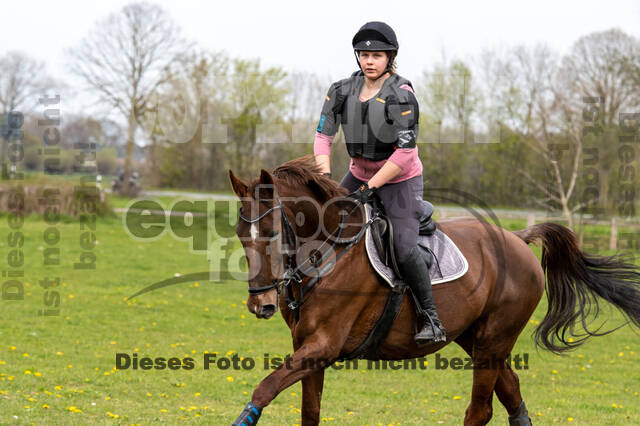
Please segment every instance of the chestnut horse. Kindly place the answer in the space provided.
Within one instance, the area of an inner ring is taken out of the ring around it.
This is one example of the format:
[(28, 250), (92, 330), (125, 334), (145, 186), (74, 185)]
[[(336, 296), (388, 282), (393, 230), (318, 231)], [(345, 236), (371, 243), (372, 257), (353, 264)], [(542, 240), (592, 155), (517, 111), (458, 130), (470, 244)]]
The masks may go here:
[[(298, 381), (302, 381), (302, 424), (318, 425), (325, 367), (355, 350), (364, 340), (380, 316), (390, 291), (376, 275), (367, 258), (363, 240), (357, 238), (364, 223), (361, 206), (345, 196), (346, 191), (320, 173), (311, 156), (307, 156), (281, 165), (271, 173), (263, 170), (258, 180), (246, 184), (229, 171), (231, 184), (242, 205), (236, 231), (244, 247), (249, 269), (249, 287), (248, 310), (259, 318), (269, 319), (279, 309), (291, 331), (294, 351), (289, 361), (262, 380), (235, 424), (255, 425), (263, 409), (281, 392)], [(477, 218), (452, 218), (438, 222), (438, 228), (451, 238), (469, 261), (468, 273), (453, 281), (434, 286), (434, 296), (440, 318), (447, 331), (447, 341), (418, 347), (413, 339), (416, 314), (410, 295), (405, 293), (402, 307), (386, 339), (378, 351), (381, 359), (394, 360), (421, 357), (439, 350), (450, 342), (456, 342), (478, 363), (488, 360), (506, 360), (520, 334), (536, 308), (545, 289), (545, 269), (547, 277), (548, 311), (536, 330), (536, 344), (556, 353), (573, 348), (597, 332), (589, 330), (585, 320), (599, 297), (613, 304), (636, 326), (640, 325), (640, 273), (637, 267), (619, 257), (598, 257), (581, 252), (574, 233), (562, 225), (542, 222), (517, 232), (509, 232)], [(464, 425), (484, 425), (491, 419), (493, 392), (505, 407), (512, 425), (531, 424), (520, 391), (518, 376), (505, 361), (490, 368), (474, 368), (471, 398), (464, 420)], [(313, 260), (328, 266), (319, 280), (312, 272), (321, 266), (307, 268), (307, 274), (296, 274), (315, 252), (332, 253)], [(312, 286), (306, 293), (296, 317), (284, 297), (288, 293), (291, 302), (307, 284)], [(527, 244), (542, 241), (542, 266)], [(575, 322), (582, 322), (585, 334), (570, 339)]]

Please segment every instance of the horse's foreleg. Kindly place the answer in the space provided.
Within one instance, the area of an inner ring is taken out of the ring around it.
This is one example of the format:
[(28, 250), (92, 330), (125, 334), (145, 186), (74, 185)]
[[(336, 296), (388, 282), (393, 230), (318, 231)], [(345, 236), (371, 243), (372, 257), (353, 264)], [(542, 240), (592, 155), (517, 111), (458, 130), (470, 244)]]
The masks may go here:
[(311, 373), (302, 379), (302, 426), (319, 424), (320, 414), (320, 409), (323, 386), (325, 369), (321, 369)]
[[(339, 350), (335, 350), (325, 339), (320, 339), (317, 335), (313, 341), (305, 341), (279, 368), (262, 380), (254, 392), (250, 403), (234, 424), (240, 425), (244, 422), (247, 426), (256, 424), (259, 417), (255, 412), (261, 413), (262, 409), (266, 406), (282, 391), (296, 382), (322, 370), (339, 355)], [(321, 396), (317, 395), (317, 410), (319, 410)], [(310, 381), (322, 383), (317, 378)], [(249, 413), (253, 410), (255, 415)], [(250, 416), (253, 421), (249, 420)]]

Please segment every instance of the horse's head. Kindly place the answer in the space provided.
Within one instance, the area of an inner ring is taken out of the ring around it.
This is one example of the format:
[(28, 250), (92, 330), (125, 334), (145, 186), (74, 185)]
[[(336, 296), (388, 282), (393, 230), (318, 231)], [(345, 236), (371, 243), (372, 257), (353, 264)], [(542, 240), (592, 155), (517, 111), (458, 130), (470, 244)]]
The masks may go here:
[(229, 176), (233, 190), (240, 199), (242, 205), (240, 209), (236, 232), (244, 248), (249, 270), (249, 289), (250, 295), (247, 301), (247, 306), (250, 312), (261, 318), (267, 319), (271, 317), (277, 312), (278, 304), (277, 282), (282, 273), (283, 263), (281, 249), (281, 239), (283, 234), (282, 223), (282, 205), (276, 199), (276, 189), (272, 174), (262, 169), (259, 180), (252, 185), (254, 191), (250, 191), (249, 186), (237, 177), (229, 169)]
[[(346, 191), (321, 173), (312, 157), (308, 156), (287, 162), (274, 170), (273, 175), (266, 170), (262, 170), (259, 178), (248, 184), (238, 178), (229, 170), (230, 181), (235, 194), (241, 199), (241, 206), (236, 232), (244, 248), (249, 268), (249, 297), (247, 301), (248, 310), (260, 318), (270, 318), (278, 309), (278, 285), (295, 277), (299, 279), (305, 278), (296, 274), (296, 262), (318, 257), (316, 242), (325, 238), (337, 229), (339, 218), (338, 210)], [(330, 243), (325, 248), (332, 248)]]

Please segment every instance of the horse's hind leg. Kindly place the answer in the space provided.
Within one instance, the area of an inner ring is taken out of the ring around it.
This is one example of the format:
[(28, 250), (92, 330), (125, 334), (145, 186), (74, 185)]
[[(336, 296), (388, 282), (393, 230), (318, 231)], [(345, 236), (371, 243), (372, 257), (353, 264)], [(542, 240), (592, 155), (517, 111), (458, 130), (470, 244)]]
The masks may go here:
[(486, 324), (478, 326), (475, 333), (470, 329), (455, 341), (474, 359), (474, 373), (471, 403), (467, 408), (464, 425), (483, 425), (489, 422), (492, 416), (492, 400), (494, 389), (501, 402), (505, 407), (510, 415), (510, 424), (520, 425), (531, 424), (520, 422), (526, 415), (521, 395), (517, 376), (506, 363), (506, 359), (516, 341), (519, 332), (510, 339), (503, 337), (499, 343), (483, 344), (478, 342), (487, 342), (486, 337), (477, 329), (486, 329)]
[(528, 416), (520, 390), (519, 379), (517, 375), (506, 362), (504, 368), (500, 370), (499, 376), (496, 384), (495, 391), (500, 401), (508, 412), (510, 425), (524, 425), (531, 424)]

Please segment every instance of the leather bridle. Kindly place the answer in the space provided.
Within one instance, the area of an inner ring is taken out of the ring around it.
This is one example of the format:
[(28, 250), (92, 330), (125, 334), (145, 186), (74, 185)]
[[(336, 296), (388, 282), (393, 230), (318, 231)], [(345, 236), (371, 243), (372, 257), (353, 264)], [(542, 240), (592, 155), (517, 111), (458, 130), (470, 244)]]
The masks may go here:
[[(288, 307), (294, 314), (297, 322), (299, 318), (299, 307), (307, 300), (303, 297), (310, 292), (320, 280), (324, 273), (328, 272), (343, 255), (360, 240), (375, 218), (375, 214), (366, 222), (355, 236), (341, 240), (340, 238), (344, 228), (346, 217), (351, 215), (360, 204), (356, 200), (356, 206), (348, 212), (340, 210), (341, 221), (337, 228), (313, 252), (323, 254), (318, 258), (314, 255), (309, 256), (302, 264), (295, 266), (295, 256), (299, 248), (297, 235), (284, 210), (284, 206), (277, 193), (275, 193), (277, 204), (267, 210), (256, 218), (249, 218), (244, 215), (241, 207), (238, 214), (239, 218), (250, 224), (256, 223), (268, 216), (276, 210), (281, 210), (282, 248), (281, 252), (286, 255), (285, 269), (281, 280), (274, 278), (271, 284), (258, 287), (248, 287), (249, 295), (259, 295), (275, 289), (278, 297), (283, 292)], [(337, 254), (334, 261), (321, 266), (332, 250), (321, 251), (322, 249), (337, 232), (337, 236), (329, 246), (331, 248), (338, 244), (347, 244), (344, 250)], [(291, 286), (295, 281), (300, 287), (298, 297), (294, 299)], [(311, 280), (303, 286), (303, 281), (313, 270), (315, 273)], [(302, 268), (309, 262), (311, 266), (306, 269)], [(292, 252), (289, 248), (294, 247)]]

